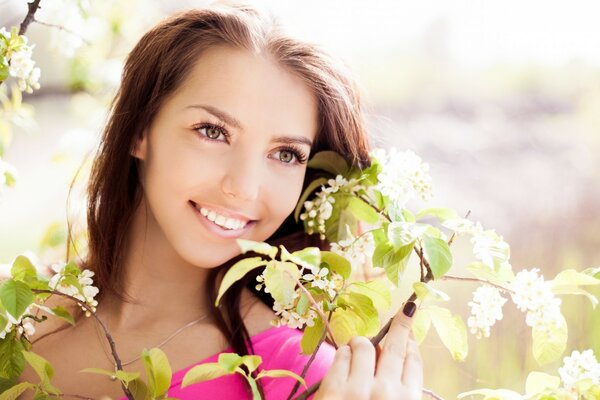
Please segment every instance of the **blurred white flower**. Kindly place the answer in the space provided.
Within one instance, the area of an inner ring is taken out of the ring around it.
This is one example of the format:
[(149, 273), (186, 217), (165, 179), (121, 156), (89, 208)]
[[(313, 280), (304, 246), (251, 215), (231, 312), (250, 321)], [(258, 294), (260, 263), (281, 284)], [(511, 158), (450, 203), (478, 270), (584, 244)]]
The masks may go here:
[[(309, 307), (304, 315), (298, 314), (295, 310), (295, 305), (293, 301), (291, 305), (283, 305), (275, 300), (273, 309), (279, 318), (272, 323), (276, 326), (286, 325), (292, 328), (301, 329), (305, 325), (310, 326), (314, 326), (314, 320), (318, 315), (316, 311)], [(296, 292), (296, 297), (300, 296)], [(319, 307), (321, 307), (321, 303), (318, 303)]]
[(309, 282), (311, 282), (311, 286), (313, 287), (317, 287), (321, 289), (324, 289), (327, 280), (327, 276), (329, 272), (328, 268), (321, 268), (317, 273), (313, 274), (307, 274), (303, 275), (303, 279)]
[(558, 369), (564, 388), (568, 390), (573, 389), (577, 382), (584, 379), (591, 379), (592, 383), (597, 385), (600, 384), (600, 366), (592, 350), (589, 349), (581, 352), (574, 350), (571, 355), (564, 358), (562, 367)]
[(482, 286), (473, 291), (473, 301), (468, 303), (471, 309), (471, 315), (468, 319), (467, 323), (471, 333), (475, 334), (478, 338), (485, 337), (489, 337), (490, 333), (490, 329), (495, 323), (503, 318), (502, 308), (507, 299), (501, 296), (499, 290), (493, 287), (487, 286)]
[(558, 325), (561, 320), (560, 310), (561, 300), (555, 297), (550, 282), (545, 282), (543, 276), (537, 274), (539, 269), (535, 268), (530, 270), (523, 270), (516, 274), (514, 281), (510, 283), (510, 288), (513, 292), (511, 295), (513, 301), (520, 310), (527, 313), (526, 322), (528, 326), (540, 328), (549, 328), (553, 325)]
[(406, 203), (414, 197), (419, 196), (422, 200), (427, 201), (432, 197), (431, 177), (428, 175), (429, 165), (423, 162), (420, 157), (410, 150), (400, 152), (393, 147), (388, 150), (380, 149), (376, 149), (372, 151), (371, 155), (377, 159), (382, 165), (382, 170), (377, 177), (379, 182), (376, 187), (382, 194), (388, 197), (395, 207), (399, 208), (404, 207)]
[(0, 339), (4, 339), (8, 333), (10, 333), (16, 325), (18, 334), (25, 334), (25, 336), (30, 337), (35, 333), (35, 329), (33, 325), (29, 322), (23, 322), (22, 320), (25, 315), (31, 314), (31, 306), (28, 306), (25, 310), (21, 316), (16, 320), (10, 313), (6, 312), (7, 321), (5, 326), (0, 329)]
[(372, 257), (375, 247), (374, 241), (372, 235), (369, 233), (364, 234), (358, 239), (353, 235), (348, 225), (346, 225), (346, 238), (338, 241), (339, 242), (332, 242), (330, 247), (331, 251), (344, 257), (349, 261), (354, 269), (363, 267)]
[[(95, 272), (85, 269), (77, 276), (78, 282), (82, 289), (80, 291), (76, 286), (62, 283), (64, 276), (65, 268), (67, 264), (62, 262), (53, 264), (51, 268), (55, 273), (49, 280), (49, 288), (71, 296), (87, 304), (94, 312), (98, 303), (94, 298), (98, 294), (99, 289), (93, 285), (92, 275), (93, 277)], [(82, 305), (82, 307), (86, 312), (86, 316), (92, 315)]]
[(12, 35), (19, 36), (21, 44), (18, 45), (3, 57), (6, 65), (9, 67), (9, 75), (17, 79), (19, 90), (31, 93), (35, 89), (39, 89), (40, 69), (35, 67), (35, 63), (32, 58), (32, 51), (34, 47), (27, 44), (28, 40), (26, 36), (20, 35), (15, 31), (7, 32), (4, 28), (0, 28), (0, 33), (5, 39), (4, 40), (15, 42), (18, 39)]

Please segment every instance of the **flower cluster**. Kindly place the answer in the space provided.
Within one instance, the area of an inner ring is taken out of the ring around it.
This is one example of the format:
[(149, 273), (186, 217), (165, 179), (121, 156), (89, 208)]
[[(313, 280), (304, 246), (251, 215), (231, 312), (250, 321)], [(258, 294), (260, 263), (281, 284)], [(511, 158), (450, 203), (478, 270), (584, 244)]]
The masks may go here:
[(498, 235), (493, 229), (484, 229), (480, 222), (474, 222), (464, 218), (456, 218), (445, 220), (442, 224), (443, 226), (450, 229), (458, 234), (466, 234), (471, 235), (471, 242), (473, 245), (473, 253), (476, 258), (492, 270), (498, 272), (509, 272), (512, 276), (512, 267), (510, 263), (510, 246), (504, 241), (502, 236)]
[(394, 206), (398, 208), (404, 207), (405, 204), (415, 196), (419, 196), (422, 200), (427, 201), (432, 197), (431, 177), (428, 175), (429, 165), (423, 162), (420, 157), (410, 150), (402, 151), (398, 151), (393, 147), (387, 151), (383, 149), (376, 149), (370, 154), (384, 167), (377, 177), (379, 181), (375, 188), (390, 199)]
[(4, 28), (0, 28), (0, 70), (4, 69), (8, 69), (9, 75), (16, 78), (19, 90), (30, 93), (35, 89), (39, 89), (40, 68), (35, 67), (35, 63), (32, 59), (32, 51), (34, 46), (27, 45), (28, 40), (26, 36), (19, 35), (15, 27), (8, 33)]
[[(297, 303), (296, 299), (299, 299), (299, 293), (294, 293), (294, 299), (290, 304), (284, 305), (276, 301), (274, 301), (273, 309), (279, 318), (272, 321), (273, 326), (287, 325), (291, 328), (303, 329), (304, 325), (309, 326), (314, 326), (314, 321), (318, 316), (317, 312), (313, 309), (309, 307), (305, 313), (301, 315), (298, 313), (296, 307)], [(318, 303), (319, 308), (322, 308), (322, 301)]]
[(517, 273), (514, 280), (510, 285), (512, 299), (516, 306), (522, 311), (527, 313), (526, 322), (529, 326), (543, 329), (549, 328), (553, 325), (559, 326), (561, 319), (561, 315), (560, 310), (561, 300), (553, 295), (551, 282), (545, 282), (543, 276), (537, 274), (539, 269), (535, 268), (530, 270), (524, 270)]
[[(99, 290), (97, 287), (93, 286), (92, 276), (94, 276), (94, 272), (86, 269), (82, 271), (76, 276), (66, 273), (65, 267), (68, 265), (64, 263), (58, 263), (51, 266), (51, 268), (56, 274), (51, 277), (49, 283), (49, 288), (73, 297), (88, 305), (94, 312), (98, 303), (94, 298), (98, 294)], [(66, 278), (75, 278), (77, 283), (76, 285), (69, 282), (65, 282)], [(82, 306), (82, 307), (86, 312), (86, 316), (90, 317), (91, 313)]]
[(355, 269), (365, 266), (368, 261), (372, 259), (375, 247), (375, 244), (372, 235), (369, 233), (361, 235), (359, 238), (353, 236), (348, 226), (346, 226), (347, 230), (347, 235), (345, 239), (339, 240), (336, 244), (335, 242), (331, 243), (331, 251), (340, 255), (347, 259)]
[(329, 179), (326, 185), (322, 185), (320, 191), (316, 193), (314, 200), (304, 202), (305, 213), (300, 214), (300, 219), (305, 222), (308, 234), (319, 233), (321, 239), (325, 240), (325, 222), (331, 217), (335, 200), (332, 194), (340, 192), (345, 192), (350, 194), (354, 194), (360, 190), (365, 189), (363, 185), (358, 184), (359, 180), (353, 178), (348, 180), (341, 175), (337, 175), (335, 179)]
[(8, 333), (10, 333), (16, 326), (18, 334), (23, 334), (27, 337), (31, 337), (35, 333), (35, 329), (32, 323), (28, 321), (23, 321), (24, 317), (31, 314), (31, 305), (26, 308), (22, 315), (16, 320), (9, 312), (5, 314), (7, 318), (7, 322), (4, 328), (0, 329), (0, 339), (4, 339)]
[(489, 337), (490, 333), (490, 329), (495, 323), (503, 318), (502, 308), (507, 299), (501, 296), (499, 290), (490, 286), (481, 286), (473, 292), (473, 301), (468, 303), (471, 309), (471, 315), (468, 319), (467, 323), (471, 333), (475, 334), (478, 338)]
[(589, 349), (582, 352), (577, 351), (573, 351), (571, 355), (564, 358), (562, 367), (558, 371), (565, 389), (570, 390), (574, 389), (576, 383), (585, 379), (590, 379), (592, 384), (600, 385), (600, 365), (594, 355), (593, 350)]

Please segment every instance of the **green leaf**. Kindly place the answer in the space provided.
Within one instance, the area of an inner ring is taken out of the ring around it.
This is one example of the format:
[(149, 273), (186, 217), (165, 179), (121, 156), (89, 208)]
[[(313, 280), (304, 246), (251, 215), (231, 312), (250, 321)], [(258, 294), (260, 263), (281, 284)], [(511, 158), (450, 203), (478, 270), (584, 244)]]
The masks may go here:
[(254, 241), (243, 239), (236, 239), (239, 246), (242, 252), (245, 253), (251, 251), (268, 256), (272, 259), (276, 257), (277, 251), (277, 247), (272, 246), (267, 243)]
[(75, 325), (75, 322), (73, 316), (64, 307), (58, 306), (57, 307), (51, 308), (51, 310), (54, 314), (56, 316), (66, 321), (71, 325)]
[(382, 261), (383, 267), (389, 280), (397, 287), (399, 284), (399, 280), (407, 265), (415, 242), (413, 242), (396, 250), (392, 247), (392, 249), (382, 256)]
[(387, 310), (391, 305), (391, 296), (390, 289), (387, 283), (379, 278), (368, 282), (354, 282), (347, 287), (349, 291), (361, 294), (369, 297), (376, 308), (381, 311)]
[(34, 296), (28, 285), (20, 281), (17, 281), (10, 279), (3, 282), (0, 286), (0, 301), (6, 310), (16, 319), (20, 317), (26, 309), (33, 302)]
[(321, 261), (321, 253), (319, 247), (308, 247), (290, 254), (284, 246), (280, 244), (281, 253), (280, 257), (282, 261), (290, 261), (305, 268), (312, 270), (318, 267)]
[(295, 294), (296, 281), (299, 277), (300, 273), (297, 266), (293, 263), (276, 261), (267, 265), (264, 272), (264, 282), (266, 287), (269, 291), (274, 299), (282, 305), (286, 305), (292, 303), (294, 292)]
[(229, 372), (234, 372), (241, 364), (242, 366), (243, 361), (242, 357), (237, 354), (233, 353), (223, 353), (219, 355), (218, 360), (219, 365), (224, 369)]
[(380, 326), (380, 322), (378, 313), (371, 300), (368, 296), (359, 293), (349, 292), (338, 297), (338, 302), (340, 305), (344, 305), (350, 308), (360, 319), (361, 323), (354, 326), (359, 335), (370, 337), (374, 336), (378, 333)]
[(264, 260), (260, 257), (252, 257), (243, 259), (234, 264), (226, 273), (221, 283), (216, 301), (214, 306), (218, 306), (220, 299), (227, 290), (230, 287), (236, 282), (242, 278), (250, 271), (256, 268), (261, 267), (267, 265), (268, 262)]
[(23, 382), (14, 386), (0, 394), (0, 400), (17, 400), (19, 396), (25, 392), (26, 390), (35, 388), (35, 384), (27, 382)]
[(431, 325), (431, 317), (428, 308), (422, 308), (413, 316), (412, 329), (417, 343), (421, 344), (427, 335)]
[(32, 352), (27, 351), (23, 350), (22, 352), (26, 361), (32, 368), (40, 378), (41, 382), (50, 382), (54, 375), (54, 371), (52, 367), (48, 361), (42, 357)]
[(115, 371), (113, 375), (114, 375), (122, 382), (127, 386), (128, 386), (129, 382), (131, 382), (139, 378), (140, 374), (141, 373), (135, 372), (127, 372), (122, 370), (118, 370), (116, 371)]
[(305, 313), (308, 309), (310, 305), (310, 300), (308, 296), (302, 291), (299, 298), (298, 302), (296, 306), (296, 312), (300, 315), (304, 315)]
[(297, 223), (299, 220), (299, 216), (306, 200), (307, 200), (311, 193), (321, 186), (327, 184), (328, 179), (324, 178), (319, 178), (312, 181), (306, 188), (303, 192), (296, 206), (294, 213), (294, 218)]
[(325, 330), (325, 326), (321, 318), (319, 317), (314, 319), (314, 326), (307, 326), (304, 330), (300, 344), (303, 355), (308, 355), (313, 354)]
[(15, 332), (14, 330), (7, 334), (4, 340), (0, 340), (0, 376), (11, 378), (15, 378), (20, 376), (25, 366), (25, 359), (22, 352), (24, 348), (22, 341), (17, 338), (16, 330)]
[(171, 384), (172, 372), (171, 367), (165, 353), (161, 350), (157, 348), (152, 348), (149, 350), (144, 349), (142, 356), (146, 373), (149, 392), (155, 397), (165, 396)]
[(386, 241), (378, 243), (375, 248), (372, 258), (372, 264), (374, 268), (384, 268), (384, 257), (389, 253), (394, 251), (394, 247), (386, 238)]
[(428, 284), (424, 282), (417, 282), (419, 281), (413, 283), (413, 288), (418, 298), (422, 300), (429, 299), (436, 301), (447, 301), (451, 298), (444, 292), (434, 288)]
[(562, 380), (558, 377), (554, 376), (541, 372), (533, 371), (529, 373), (526, 382), (526, 394), (529, 396), (540, 393), (547, 389), (558, 389)]
[(352, 268), (350, 263), (347, 259), (340, 255), (336, 253), (328, 251), (321, 251), (321, 263), (327, 263), (329, 271), (335, 272), (342, 276), (345, 279), (349, 279), (352, 271)]
[(257, 376), (256, 380), (266, 377), (278, 378), (283, 377), (291, 377), (295, 379), (301, 383), (305, 388), (308, 388), (303, 378), (292, 371), (280, 369), (269, 370), (261, 371)]
[(594, 309), (598, 303), (597, 298), (588, 292), (578, 286), (596, 285), (600, 284), (600, 279), (597, 279), (587, 274), (571, 269), (565, 270), (558, 273), (556, 277), (551, 281), (552, 289), (555, 294), (568, 294), (583, 295), (587, 297), (592, 304)]
[(253, 400), (262, 400), (258, 387), (254, 378), (251, 376), (243, 374), (243, 375), (249, 384), (251, 388), (252, 392)]
[(147, 386), (140, 378), (136, 378), (136, 379), (132, 381), (128, 384), (128, 388), (132, 394), (135, 400), (148, 400), (150, 395)]
[(339, 174), (346, 175), (349, 169), (348, 162), (338, 153), (334, 151), (326, 150), (328, 151), (322, 151), (315, 153), (313, 157), (308, 161), (307, 167), (313, 169), (317, 169), (326, 171), (336, 176)]
[(359, 335), (358, 329), (363, 326), (363, 322), (357, 314), (351, 310), (345, 310), (342, 308), (338, 308), (333, 313), (329, 324), (334, 336), (335, 342), (339, 345), (348, 343), (352, 337)]
[(456, 211), (452, 209), (443, 207), (436, 207), (434, 208), (426, 208), (421, 210), (416, 214), (415, 218), (420, 219), (426, 216), (431, 216), (437, 218), (442, 222), (448, 219), (458, 218)]
[(452, 266), (453, 258), (446, 241), (426, 235), (423, 237), (424, 249), (424, 255), (428, 262), (435, 279), (438, 279), (447, 273)]
[(450, 352), (453, 358), (458, 361), (464, 361), (468, 353), (467, 330), (463, 321), (459, 315), (452, 315), (449, 309), (435, 306), (429, 306), (428, 309), (434, 326), (440, 338), (445, 346)]
[(349, 198), (348, 209), (356, 218), (365, 222), (371, 225), (375, 224), (379, 219), (379, 215), (372, 206), (368, 204), (363, 200), (359, 198), (353, 196)]
[(545, 365), (559, 359), (565, 350), (568, 337), (568, 329), (567, 324), (562, 314), (560, 314), (558, 327), (553, 326), (550, 332), (543, 328), (532, 328), (532, 335), (533, 341), (532, 348), (534, 357), (539, 365)]
[(258, 367), (262, 362), (262, 357), (257, 355), (246, 355), (242, 357), (242, 363), (247, 367), (249, 372), (251, 373), (257, 369)]
[(37, 278), (37, 271), (29, 259), (25, 256), (19, 255), (13, 263), (11, 270), (11, 274), (14, 280), (25, 281), (27, 277), (35, 279)]

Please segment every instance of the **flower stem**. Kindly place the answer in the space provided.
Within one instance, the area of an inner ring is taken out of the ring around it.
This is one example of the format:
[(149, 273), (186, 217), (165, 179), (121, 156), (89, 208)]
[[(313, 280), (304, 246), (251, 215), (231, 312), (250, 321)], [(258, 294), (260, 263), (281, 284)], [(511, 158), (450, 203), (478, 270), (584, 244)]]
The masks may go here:
[[(68, 298), (74, 301), (82, 307), (92, 315), (100, 325), (104, 331), (106, 337), (109, 343), (113, 357), (115, 361), (115, 365), (117, 370), (123, 371), (122, 364), (120, 359), (117, 353), (115, 343), (106, 326), (103, 321), (99, 318), (95, 311), (90, 307), (83, 301), (72, 296), (55, 290), (31, 289), (33, 293), (45, 293), (52, 294)], [(134, 400), (133, 394), (129, 390), (125, 385), (121, 382), (122, 389), (129, 400)]]

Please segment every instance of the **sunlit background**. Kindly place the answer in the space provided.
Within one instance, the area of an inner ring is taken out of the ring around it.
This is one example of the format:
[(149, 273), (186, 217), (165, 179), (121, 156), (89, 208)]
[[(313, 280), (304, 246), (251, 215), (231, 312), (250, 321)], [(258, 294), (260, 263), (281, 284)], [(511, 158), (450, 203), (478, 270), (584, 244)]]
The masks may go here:
[[(415, 150), (430, 166), (437, 204), (448, 205), (502, 234), (511, 247), (511, 262), (514, 270), (537, 267), (550, 279), (561, 269), (600, 267), (600, 23), (600, 3), (593, 0), (549, 1), (527, 0), (478, 1), (268, 1), (256, 1), (280, 16), (288, 28), (304, 38), (320, 43), (347, 63), (361, 85), (374, 144)], [(22, 127), (14, 127), (14, 136), (4, 158), (18, 169), (18, 186), (0, 195), (0, 263), (9, 264), (18, 255), (30, 250), (46, 264), (64, 257), (62, 248), (52, 247), (65, 237), (68, 187), (86, 152), (93, 148), (105, 118), (105, 110), (119, 80), (122, 59), (147, 27), (173, 11), (204, 3), (188, 1), (90, 1), (90, 18), (85, 22), (72, 11), (83, 2), (42, 0), (39, 20), (67, 27), (70, 32), (34, 23), (29, 29), (30, 42), (36, 44), (33, 57), (42, 70), (41, 89), (23, 100), (32, 106), (33, 118), (23, 118)], [(560, 363), (539, 367), (532, 358), (530, 328), (525, 325), (523, 315), (509, 302), (505, 307), (505, 318), (493, 328), (491, 338), (478, 340), (469, 334), (469, 357), (465, 363), (454, 362), (432, 329), (421, 348), (425, 359), (426, 387), (448, 399), (461, 392), (480, 387), (506, 387), (523, 393), (526, 374), (532, 370), (555, 372)], [(562, 309), (570, 326), (568, 351), (591, 348), (600, 355), (600, 313), (583, 297), (563, 297)], [(440, 284), (452, 297), (451, 308), (466, 320), (472, 285)], [(0, 27), (19, 24), (26, 11), (25, 1), (0, 0)], [(82, 186), (81, 180), (74, 188), (69, 210), (75, 224), (83, 206), (76, 195)], [(465, 259), (456, 258), (456, 275), (470, 259), (466, 258), (468, 242), (457, 241), (453, 246), (465, 250)], [(411, 293), (403, 289), (396, 294), (397, 305)]]

